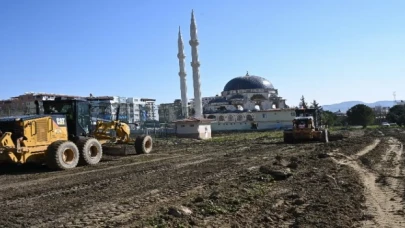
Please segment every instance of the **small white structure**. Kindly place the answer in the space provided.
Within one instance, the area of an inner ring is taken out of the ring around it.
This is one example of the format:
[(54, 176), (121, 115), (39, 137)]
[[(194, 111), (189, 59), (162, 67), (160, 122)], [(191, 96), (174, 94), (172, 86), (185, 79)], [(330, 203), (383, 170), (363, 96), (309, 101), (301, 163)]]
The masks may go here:
[(212, 120), (208, 119), (200, 118), (187, 118), (189, 119), (185, 119), (174, 121), (176, 128), (176, 136), (180, 138), (191, 138), (204, 140), (207, 139), (211, 139), (211, 124)]

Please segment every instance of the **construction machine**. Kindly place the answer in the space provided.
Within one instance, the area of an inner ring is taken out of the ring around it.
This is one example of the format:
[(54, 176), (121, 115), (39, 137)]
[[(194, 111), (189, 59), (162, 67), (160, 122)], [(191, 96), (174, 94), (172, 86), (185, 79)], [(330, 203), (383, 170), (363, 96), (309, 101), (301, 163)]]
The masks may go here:
[[(128, 125), (118, 120), (110, 121), (97, 120), (94, 130), (91, 130), (91, 105), (86, 99), (58, 97), (53, 100), (47, 100), (43, 101), (44, 114), (40, 114), (40, 108), (38, 102), (35, 102), (36, 106), (36, 115), (15, 116), (0, 118), (0, 161), (22, 164), (30, 162), (44, 163), (50, 168), (56, 170), (64, 170), (73, 168), (79, 165), (94, 165), (100, 162), (103, 155), (103, 145), (108, 143), (123, 144), (134, 144), (136, 153), (150, 153), (152, 149), (152, 138), (148, 135), (143, 135), (139, 136), (135, 139), (130, 139), (130, 129)], [(115, 136), (107, 133), (110, 131), (115, 132)]]
[(320, 141), (325, 143), (329, 142), (329, 133), (328, 129), (320, 124), (321, 120), (321, 112), (317, 109), (310, 108), (308, 109), (296, 109), (295, 112), (296, 115), (292, 122), (292, 128), (283, 131), (284, 143), (293, 143), (301, 141)]

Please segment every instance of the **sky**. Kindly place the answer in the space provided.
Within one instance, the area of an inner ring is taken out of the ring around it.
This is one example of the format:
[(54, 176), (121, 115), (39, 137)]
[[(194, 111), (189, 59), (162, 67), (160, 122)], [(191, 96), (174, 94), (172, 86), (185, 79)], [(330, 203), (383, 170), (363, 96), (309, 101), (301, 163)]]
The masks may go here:
[(180, 86), (177, 40), (180, 25), (185, 45), (188, 98), (193, 98), (193, 86), (191, 65), (191, 49), (189, 45), (191, 10), (194, 10), (198, 30), (201, 85), (202, 96), (214, 96), (220, 93), (227, 82), (235, 77), (248, 74), (264, 77), (270, 81), (290, 106), (297, 106), (302, 95), (309, 101), (315, 100), (322, 105), (354, 100), (369, 102), (394, 99), (394, 90), (398, 99), (405, 99), (405, 1), (399, 0), (378, 1), (374, 0), (253, 0), (249, 1), (231, 0), (122, 0), (118, 1), (108, 0), (43, 0), (39, 1), (25, 0), (0, 0), (0, 100), (28, 92), (40, 92), (87, 96), (91, 93), (95, 96), (117, 96), (155, 98), (157, 103), (169, 103), (181, 97)]

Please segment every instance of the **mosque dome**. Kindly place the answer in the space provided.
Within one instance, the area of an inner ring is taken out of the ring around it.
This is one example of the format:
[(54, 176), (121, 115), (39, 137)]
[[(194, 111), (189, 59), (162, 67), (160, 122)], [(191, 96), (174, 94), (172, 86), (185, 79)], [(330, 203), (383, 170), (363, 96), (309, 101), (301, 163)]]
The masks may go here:
[(228, 82), (225, 86), (223, 91), (241, 90), (250, 89), (274, 89), (274, 88), (271, 82), (266, 79), (262, 77), (247, 74), (244, 76), (242, 76), (234, 78)]

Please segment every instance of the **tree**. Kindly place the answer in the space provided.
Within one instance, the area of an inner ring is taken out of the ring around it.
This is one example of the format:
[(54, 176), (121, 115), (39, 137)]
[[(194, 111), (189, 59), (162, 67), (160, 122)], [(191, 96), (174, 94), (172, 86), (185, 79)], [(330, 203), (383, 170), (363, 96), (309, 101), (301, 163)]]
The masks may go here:
[(301, 96), (303, 97), (301, 97), (299, 106), (305, 109), (309, 108), (308, 107), (308, 105), (303, 95)]
[(354, 125), (360, 125), (364, 128), (368, 125), (372, 124), (373, 123), (375, 118), (373, 110), (369, 107), (363, 104), (359, 104), (350, 108), (347, 112), (347, 119), (349, 124)]
[(322, 114), (322, 119), (323, 123), (329, 126), (334, 126), (338, 118), (337, 115), (330, 111), (323, 111)]
[(319, 107), (319, 103), (316, 102), (316, 100), (313, 100), (313, 101), (310, 106), (310, 108), (319, 109), (320, 105)]
[[(327, 116), (323, 114), (323, 109), (316, 100), (313, 100), (313, 101), (310, 106), (309, 108), (315, 109), (317, 113), (317, 123), (320, 124), (325, 124), (332, 125), (334, 124), (330, 122), (332, 121), (330, 121), (325, 122), (323, 118)], [(305, 100), (304, 101), (305, 103)], [(327, 123), (328, 122), (330, 123)]]
[(323, 107), (319, 105), (320, 104), (315, 100), (314, 99), (310, 106), (310, 108), (312, 108), (316, 109), (321, 112), (323, 111)]
[(405, 126), (405, 115), (401, 115), (399, 118), (398, 123), (396, 123), (400, 126)]
[(405, 125), (405, 106), (403, 105), (395, 105), (389, 109), (389, 111), (386, 117), (387, 120), (392, 123), (396, 123), (400, 126), (401, 126)]

